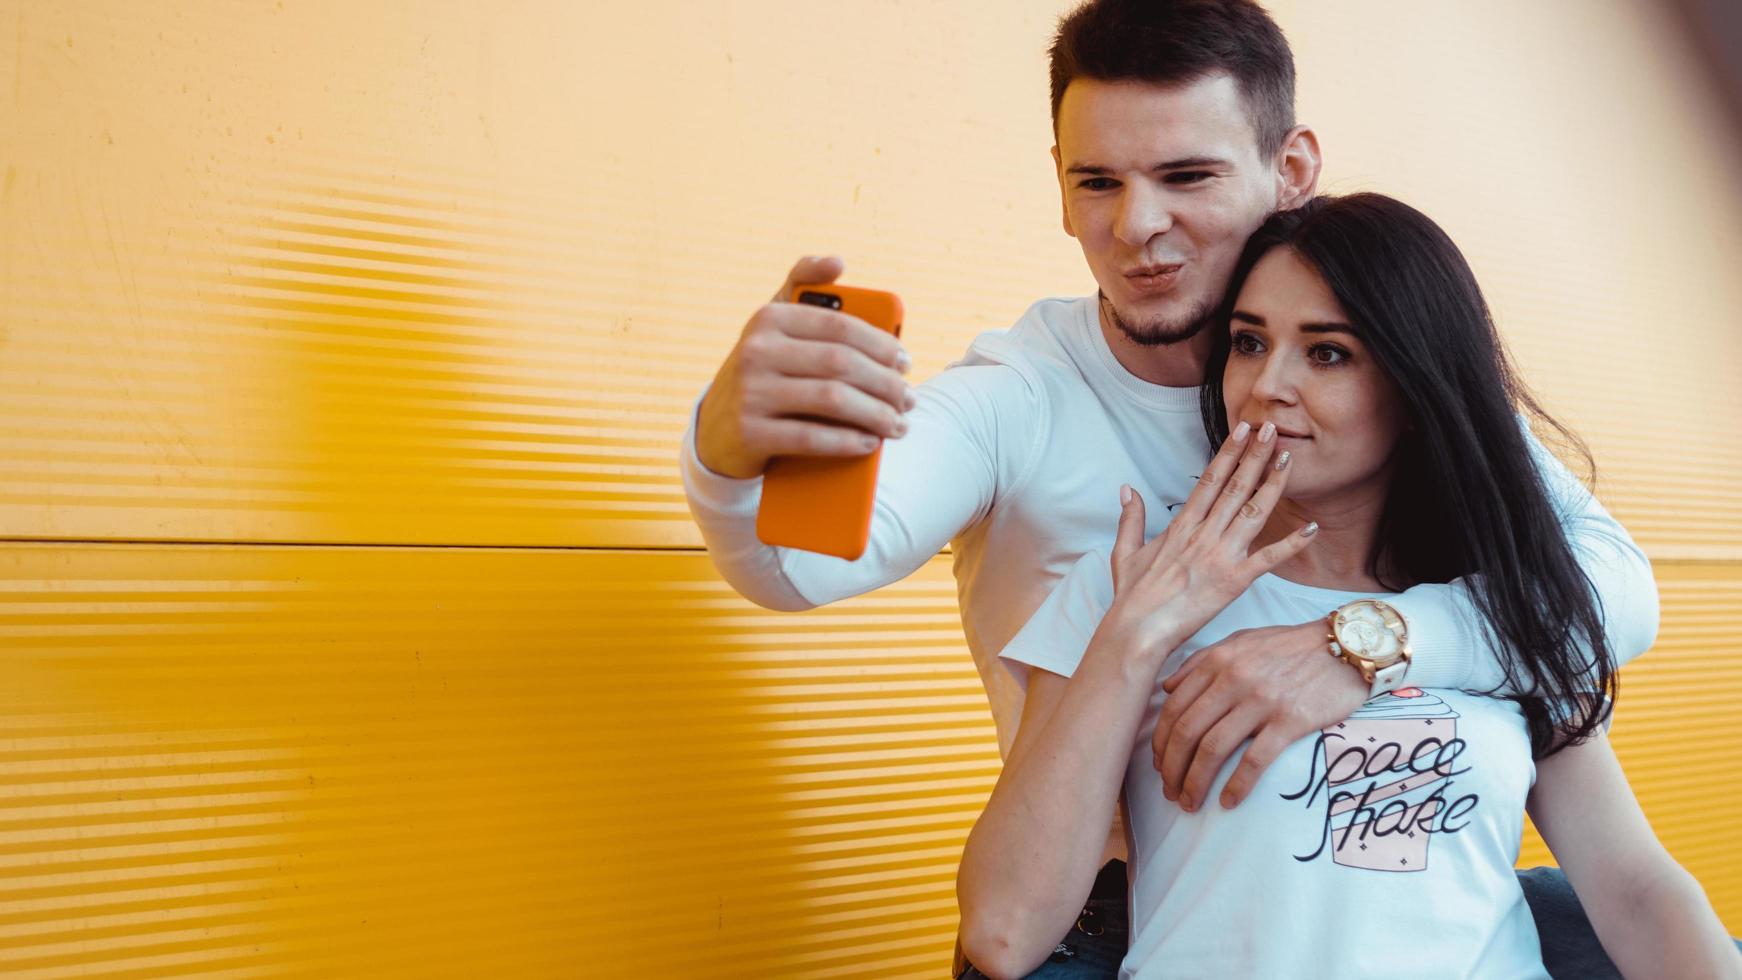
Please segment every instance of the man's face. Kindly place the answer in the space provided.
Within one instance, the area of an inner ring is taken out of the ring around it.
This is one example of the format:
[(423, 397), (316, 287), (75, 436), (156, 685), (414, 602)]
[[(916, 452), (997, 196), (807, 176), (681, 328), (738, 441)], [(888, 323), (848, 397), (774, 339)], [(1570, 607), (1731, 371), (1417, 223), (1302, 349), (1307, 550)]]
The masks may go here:
[(1065, 231), (1079, 240), (1090, 269), (1106, 298), (1113, 323), (1133, 341), (1147, 345), (1174, 343), (1194, 336), (1221, 301), (1246, 238), (1276, 208), (1280, 187), (1276, 166), (1259, 155), (1254, 131), (1233, 77), (1222, 72), (1190, 83), (1171, 85), (1077, 79), (1069, 83), (1059, 109), (1055, 156), (1063, 199)]

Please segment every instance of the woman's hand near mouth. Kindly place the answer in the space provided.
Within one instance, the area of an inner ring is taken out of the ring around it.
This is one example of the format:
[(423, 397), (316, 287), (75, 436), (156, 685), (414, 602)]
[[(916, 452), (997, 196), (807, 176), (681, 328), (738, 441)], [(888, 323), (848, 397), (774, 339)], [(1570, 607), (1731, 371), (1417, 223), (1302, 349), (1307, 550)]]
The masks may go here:
[(1084, 657), (1119, 656), (1158, 672), (1169, 653), (1212, 619), (1257, 578), (1307, 548), (1317, 527), (1312, 524), (1254, 553), (1249, 549), (1282, 495), (1287, 478), (1288, 456), (1276, 454), (1276, 428), (1267, 422), (1254, 437), (1249, 424), (1241, 423), (1209, 464), (1189, 498), (1164, 532), (1147, 543), (1142, 542), (1145, 508), (1141, 497), (1127, 488), (1112, 560), (1115, 600)]

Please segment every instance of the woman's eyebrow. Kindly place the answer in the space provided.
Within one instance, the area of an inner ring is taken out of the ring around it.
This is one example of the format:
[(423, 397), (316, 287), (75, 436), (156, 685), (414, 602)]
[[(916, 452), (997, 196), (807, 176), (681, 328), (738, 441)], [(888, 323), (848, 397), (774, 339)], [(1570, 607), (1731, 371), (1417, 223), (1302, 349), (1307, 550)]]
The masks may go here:
[[(1354, 336), (1355, 332), (1347, 323), (1333, 321), (1329, 322), (1302, 323), (1297, 328), (1299, 332), (1316, 334), (1331, 333), (1341, 333)], [(1230, 313), (1230, 319), (1261, 327), (1267, 327), (1267, 322), (1262, 316), (1248, 311), (1236, 309)]]

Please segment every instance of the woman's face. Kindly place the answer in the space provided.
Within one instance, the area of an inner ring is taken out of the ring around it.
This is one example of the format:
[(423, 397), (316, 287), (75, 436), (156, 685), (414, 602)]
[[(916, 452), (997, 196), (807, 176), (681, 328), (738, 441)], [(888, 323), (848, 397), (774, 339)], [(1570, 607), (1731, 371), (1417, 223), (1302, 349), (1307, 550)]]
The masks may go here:
[(1292, 453), (1286, 496), (1301, 502), (1372, 490), (1382, 499), (1389, 482), (1391, 455), (1408, 422), (1406, 408), (1397, 388), (1349, 327), (1346, 314), (1317, 271), (1286, 246), (1271, 250), (1256, 265), (1240, 290), (1230, 325), (1231, 347), (1223, 378), (1225, 403), (1230, 429), (1244, 419), (1256, 430), (1269, 421), (1278, 429), (1278, 448)]

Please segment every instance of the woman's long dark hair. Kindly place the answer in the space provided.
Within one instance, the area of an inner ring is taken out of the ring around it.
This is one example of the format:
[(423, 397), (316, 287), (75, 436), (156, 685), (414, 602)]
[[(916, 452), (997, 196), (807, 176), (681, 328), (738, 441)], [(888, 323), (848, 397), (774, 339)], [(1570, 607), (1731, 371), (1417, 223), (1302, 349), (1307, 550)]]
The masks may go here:
[(1531, 451), (1521, 413), (1579, 454), (1590, 472), (1590, 455), (1576, 436), (1542, 410), (1512, 369), (1470, 267), (1449, 237), (1424, 214), (1390, 197), (1367, 193), (1313, 199), (1300, 209), (1274, 214), (1248, 239), (1222, 309), (1202, 396), (1203, 419), (1212, 446), (1220, 446), (1228, 434), (1222, 379), (1230, 348), (1229, 319), (1239, 292), (1258, 261), (1273, 248), (1287, 247), (1317, 271), (1340, 303), (1354, 332), (1400, 390), (1412, 423), (1395, 448), (1393, 477), (1367, 570), (1389, 589), (1462, 578), (1501, 650), (1507, 681), (1524, 712), (1537, 758), (1592, 737), (1605, 721), (1618, 688), (1614, 660), (1604, 631), (1600, 601), (1573, 554)]

